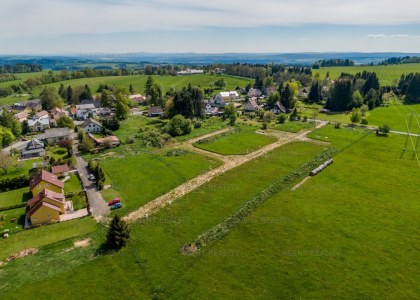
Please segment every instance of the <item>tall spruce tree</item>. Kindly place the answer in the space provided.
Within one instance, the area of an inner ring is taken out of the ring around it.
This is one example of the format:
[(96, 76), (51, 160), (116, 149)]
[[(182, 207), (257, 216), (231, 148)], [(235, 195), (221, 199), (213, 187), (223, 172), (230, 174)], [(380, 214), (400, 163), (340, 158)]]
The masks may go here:
[(109, 229), (108, 230), (106, 243), (107, 247), (114, 250), (118, 250), (126, 246), (130, 236), (130, 230), (127, 223), (116, 214), (113, 218), (110, 223)]

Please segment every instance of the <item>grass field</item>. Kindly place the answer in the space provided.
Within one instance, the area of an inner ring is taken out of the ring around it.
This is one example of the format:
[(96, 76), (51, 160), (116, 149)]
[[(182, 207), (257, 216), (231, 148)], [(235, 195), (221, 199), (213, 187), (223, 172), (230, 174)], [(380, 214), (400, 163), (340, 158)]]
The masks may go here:
[[(250, 79), (238, 77), (205, 74), (203, 75), (179, 76), (153, 76), (154, 81), (161, 85), (164, 89), (164, 93), (168, 91), (172, 88), (178, 89), (183, 87), (187, 87), (190, 82), (192, 86), (199, 86), (202, 88), (209, 88), (210, 84), (222, 78), (224, 78), (227, 84), (225, 90), (234, 90), (237, 86), (244, 87), (251, 81)], [(70, 85), (73, 87), (88, 84), (93, 92), (97, 90), (100, 84), (106, 84), (129, 88), (130, 84), (132, 84), (137, 93), (144, 93), (144, 87), (148, 76), (144, 75), (132, 75), (130, 76), (115, 76), (105, 77), (87, 78), (77, 79), (55, 83), (49, 84), (46, 86), (53, 86), (58, 88), (62, 82), (66, 87)], [(43, 88), (38, 86), (35, 90), (38, 92)]]
[(101, 162), (107, 175), (112, 183), (112, 188), (101, 192), (106, 201), (112, 200), (115, 197), (120, 197), (124, 206), (123, 208), (118, 210), (118, 214), (124, 214), (137, 208), (143, 205), (149, 201), (165, 193), (186, 181), (195, 177), (205, 171), (218, 166), (221, 162), (193, 153), (188, 153), (182, 156), (174, 157), (169, 157), (162, 154), (145, 153), (132, 156), (108, 159)]
[(0, 208), (6, 207), (26, 202), (27, 201), (32, 197), (32, 195), (29, 191), (29, 187), (27, 187), (19, 189), (0, 193)]
[[(180, 286), (184, 292), (193, 287), (192, 282), (183, 282), (179, 280), (184, 274), (190, 272), (194, 265), (206, 257), (206, 254), (194, 257), (182, 256), (179, 252), (180, 247), (201, 232), (218, 223), (234, 211), (255, 194), (277, 178), (283, 176), (318, 153), (322, 151), (322, 147), (308, 143), (294, 143), (286, 146), (228, 172), (221, 176), (214, 179), (202, 187), (178, 200), (155, 216), (133, 225), (133, 236), (131, 244), (122, 255), (104, 256), (79, 267), (75, 268), (56, 277), (26, 286), (10, 296), (20, 296), (29, 295), (35, 286), (42, 289), (45, 296), (52, 295), (54, 289), (52, 283), (57, 280), (63, 283), (61, 297), (82, 297), (87, 294), (94, 294), (98, 297), (111, 297), (116, 296), (134, 298), (160, 298), (171, 297)], [(121, 284), (109, 288), (109, 276), (115, 276), (116, 273)], [(209, 269), (204, 280), (208, 280), (214, 270)], [(6, 268), (3, 273), (5, 278), (9, 272)], [(89, 290), (82, 287), (89, 282)], [(201, 298), (208, 298), (208, 294), (203, 294)], [(95, 270), (95, 276), (92, 276), (91, 270)], [(213, 297), (218, 295), (212, 292)]]
[(0, 248), (0, 260), (12, 254), (22, 250), (34, 247), (36, 248), (64, 240), (95, 231), (97, 226), (95, 221), (89, 217), (86, 218), (45, 226), (24, 231), (10, 235), (9, 239), (2, 240), (2, 245)]
[(236, 127), (234, 132), (227, 133), (204, 140), (199, 141), (194, 144), (195, 147), (224, 155), (235, 155), (246, 154), (254, 151), (264, 146), (274, 142), (276, 139), (273, 137), (255, 133), (255, 131), (258, 129), (252, 126), (246, 126), (242, 125)]
[(303, 129), (307, 129), (315, 127), (313, 122), (304, 122), (296, 121), (292, 122), (288, 121), (288, 122), (281, 124), (275, 124), (272, 128), (277, 130), (284, 131), (288, 132), (295, 133), (302, 131)]
[[(366, 117), (369, 123), (368, 125), (377, 126), (388, 124), (391, 128), (391, 130), (407, 132), (407, 128), (406, 121), (409, 121), (412, 112), (414, 113), (420, 123), (420, 104), (410, 105), (394, 104), (386, 107), (379, 107), (367, 113)], [(350, 124), (350, 114), (343, 113), (329, 114), (318, 113), (316, 116), (317, 119), (332, 122), (339, 122), (345, 124)], [(314, 111), (318, 111), (318, 108), (302, 108), (302, 116), (306, 116), (309, 118), (313, 118)], [(418, 133), (420, 128), (414, 118), (411, 129), (412, 132)]]
[(325, 78), (327, 72), (329, 72), (331, 79), (335, 79), (339, 77), (342, 72), (351, 74), (355, 74), (359, 72), (363, 72), (365, 70), (371, 72), (376, 72), (380, 81), (381, 85), (396, 85), (398, 82), (402, 74), (407, 74), (412, 73), (419, 72), (420, 68), (420, 64), (401, 64), (399, 65), (375, 66), (362, 66), (340, 67), (336, 67), (322, 68), (318, 70), (313, 70), (313, 74), (319, 73), (321, 80)]

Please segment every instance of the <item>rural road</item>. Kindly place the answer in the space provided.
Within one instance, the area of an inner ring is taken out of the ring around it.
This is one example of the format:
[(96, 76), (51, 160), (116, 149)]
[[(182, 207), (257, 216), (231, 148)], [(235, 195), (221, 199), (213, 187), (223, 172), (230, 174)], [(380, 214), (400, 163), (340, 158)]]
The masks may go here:
[[(195, 147), (191, 145), (198, 140), (226, 132), (226, 129), (220, 130), (211, 134), (187, 141), (184, 145), (185, 148), (208, 156), (219, 158), (223, 163), (223, 165), (200, 175), (184, 183), (165, 194), (149, 202), (143, 206), (124, 217), (125, 220), (132, 221), (145, 217), (157, 211), (161, 208), (169, 204), (173, 201), (196, 189), (217, 176), (223, 173), (261, 156), (285, 144), (302, 139), (310, 132), (315, 129), (325, 126), (328, 122), (320, 122), (316, 127), (310, 130), (306, 130), (298, 134), (286, 133), (279, 135), (272, 135), (279, 139), (275, 142), (248, 154), (244, 155), (233, 155), (225, 156), (209, 152)], [(267, 134), (271, 134), (269, 130)]]
[(89, 207), (92, 214), (97, 220), (107, 216), (109, 214), (110, 210), (107, 204), (93, 182), (88, 179), (89, 170), (88, 172), (88, 166), (87, 162), (83, 159), (77, 149), (77, 145), (75, 142), (74, 146), (74, 155), (76, 159), (77, 163), (76, 167), (83, 185), (86, 191), (89, 203)]

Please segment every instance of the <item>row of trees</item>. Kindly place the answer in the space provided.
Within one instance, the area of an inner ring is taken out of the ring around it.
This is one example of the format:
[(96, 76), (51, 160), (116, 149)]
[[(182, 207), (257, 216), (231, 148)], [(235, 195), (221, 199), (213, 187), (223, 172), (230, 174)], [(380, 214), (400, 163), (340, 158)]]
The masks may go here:
[(37, 64), (27, 64), (21, 63), (23, 64), (3, 65), (1, 65), (0, 68), (0, 74), (7, 73), (23, 73), (40, 72), (43, 70), (42, 69), (41, 65)]
[(398, 91), (400, 95), (405, 96), (405, 102), (410, 104), (419, 103), (420, 103), (420, 74), (418, 73), (409, 73), (411, 74), (401, 76), (398, 86)]

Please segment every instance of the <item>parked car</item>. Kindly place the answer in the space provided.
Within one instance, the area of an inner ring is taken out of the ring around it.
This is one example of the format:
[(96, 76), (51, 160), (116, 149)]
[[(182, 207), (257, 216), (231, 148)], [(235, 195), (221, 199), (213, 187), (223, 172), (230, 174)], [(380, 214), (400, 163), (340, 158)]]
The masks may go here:
[(88, 177), (89, 180), (94, 181), (95, 180), (95, 176), (93, 174), (89, 174)]
[(111, 210), (117, 209), (122, 207), (122, 205), (119, 201), (119, 203), (117, 203), (111, 206)]
[(113, 205), (121, 202), (120, 199), (121, 198), (116, 198), (108, 202), (108, 205), (111, 206)]

